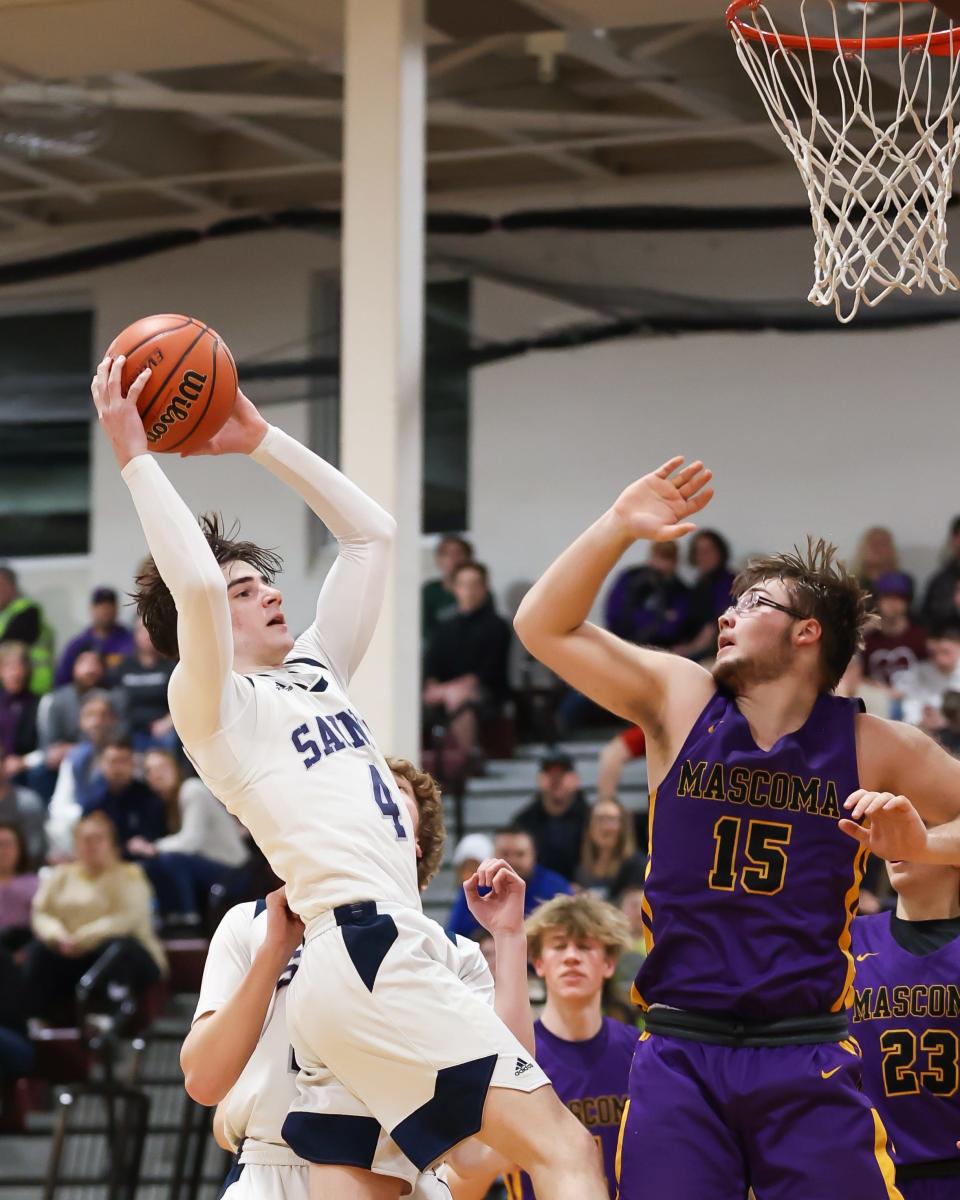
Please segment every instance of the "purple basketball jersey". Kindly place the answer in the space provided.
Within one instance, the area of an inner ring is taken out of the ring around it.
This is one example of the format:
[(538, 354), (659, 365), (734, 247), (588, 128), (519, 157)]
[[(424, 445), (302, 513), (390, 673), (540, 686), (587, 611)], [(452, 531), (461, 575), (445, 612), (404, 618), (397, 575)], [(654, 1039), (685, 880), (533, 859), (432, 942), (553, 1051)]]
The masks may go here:
[(644, 1007), (659, 1004), (697, 1012), (761, 1021), (839, 1012), (852, 1003), (854, 968), (850, 947), (850, 927), (856, 912), (866, 852), (838, 828), (844, 800), (859, 787), (854, 722), (861, 702), (823, 694), (818, 697), (804, 726), (780, 739), (770, 751), (760, 750), (733, 698), (717, 691), (699, 716), (681, 751), (650, 802), (650, 853), (644, 903), (648, 955), (637, 977), (633, 998)]
[[(857, 962), (852, 1030), (863, 1054), (863, 1087), (880, 1113), (894, 1146), (894, 1159), (899, 1165), (957, 1158), (956, 1142), (960, 1134), (960, 937), (927, 955), (916, 955), (901, 947), (891, 934), (889, 913), (858, 918), (853, 924), (853, 951)], [(953, 1179), (953, 1186), (960, 1192), (960, 1180)]]
[[(540, 1021), (535, 1022), (536, 1060), (548, 1076), (560, 1098), (593, 1136), (601, 1154), (611, 1200), (616, 1196), (615, 1160), (621, 1115), (626, 1104), (630, 1069), (639, 1034), (637, 1030), (611, 1018), (604, 1018), (601, 1030), (596, 1036), (586, 1041), (572, 1042), (558, 1038), (545, 1029)], [(536, 1200), (530, 1179), (524, 1172), (514, 1172), (504, 1178), (510, 1200)]]

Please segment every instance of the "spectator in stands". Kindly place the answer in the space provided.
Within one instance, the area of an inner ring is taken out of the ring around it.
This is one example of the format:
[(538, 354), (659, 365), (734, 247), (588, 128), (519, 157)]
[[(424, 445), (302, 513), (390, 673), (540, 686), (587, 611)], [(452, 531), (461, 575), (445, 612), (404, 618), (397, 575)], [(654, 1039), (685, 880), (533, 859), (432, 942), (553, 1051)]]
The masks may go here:
[(110, 698), (106, 692), (95, 690), (84, 697), (80, 713), (80, 742), (69, 749), (59, 769), (56, 786), (48, 810), (46, 829), (51, 861), (61, 861), (69, 857), (73, 844), (73, 829), (79, 817), (90, 790), (98, 778), (99, 755), (108, 740), (117, 734), (117, 717)]
[(448, 534), (442, 537), (435, 549), (435, 563), (440, 576), (425, 583), (422, 590), (422, 634), (424, 645), (428, 645), (437, 624), (443, 617), (450, 615), (456, 610), (457, 604), (453, 583), (457, 569), (462, 565), (473, 561), (474, 554), (472, 544), (460, 535)]
[(241, 884), (242, 868), (251, 856), (244, 828), (195, 776), (182, 782), (176, 758), (170, 751), (152, 749), (144, 757), (145, 782), (164, 805), (167, 827), (176, 830), (155, 840), (137, 839), (135, 849), (156, 889), (161, 909), (170, 920), (183, 924), (199, 924), (202, 908), (199, 898), (207, 896), (213, 884), (222, 884), (229, 894)]
[(904, 572), (892, 571), (881, 574), (875, 581), (873, 587), (874, 604), (879, 618), (879, 624), (865, 632), (862, 657), (864, 679), (890, 688), (894, 675), (913, 667), (927, 657), (927, 632), (912, 620), (910, 610), (913, 593), (912, 578)]
[(568, 755), (558, 752), (549, 754), (542, 759), (537, 778), (537, 792), (531, 803), (514, 816), (512, 824), (529, 832), (533, 838), (538, 862), (544, 867), (556, 872), (569, 881), (573, 881), (580, 857), (582, 843), (589, 816), (589, 808), (574, 762)]
[(35, 750), (38, 744), (37, 717), (38, 697), (29, 690), (30, 674), (30, 659), (26, 644), (18, 642), (8, 642), (0, 645), (0, 757), (24, 756)]
[(729, 608), (734, 575), (729, 569), (730, 547), (725, 538), (716, 531), (706, 528), (693, 536), (689, 550), (689, 561), (697, 573), (697, 580), (690, 594), (690, 618), (686, 638), (675, 648), (677, 652), (698, 661), (715, 656), (718, 631), (718, 618)]
[(4, 767), (0, 764), (0, 822), (15, 824), (21, 829), (30, 861), (35, 865), (43, 862), (46, 845), (44, 826), (46, 814), (44, 803), (39, 795), (27, 788), (13, 783), (8, 776)]
[[(494, 840), (494, 856), (505, 860), (526, 883), (525, 914), (529, 915), (538, 905), (558, 894), (571, 894), (573, 890), (570, 883), (558, 874), (539, 865), (536, 858), (536, 851), (532, 836), (525, 830), (515, 826), (508, 826), (497, 831)], [(462, 887), (452, 906), (447, 928), (450, 934), (470, 937), (481, 927), (469, 910)]]
[(55, 867), (43, 879), (33, 904), (33, 940), (28, 947), (23, 973), (28, 1015), (47, 1018), (59, 1015), (72, 999), (78, 981), (105, 953), (110, 953), (110, 966), (101, 979), (102, 993), (110, 983), (123, 984), (136, 994), (157, 980), (167, 970), (163, 951), (152, 929), (150, 885), (139, 865), (120, 860), (113, 823), (102, 810), (85, 815), (75, 828), (75, 861)]
[(453, 586), (457, 611), (437, 625), (427, 647), (423, 699), (426, 708), (441, 709), (449, 722), (450, 731), (465, 755), (476, 753), (480, 724), (498, 713), (509, 692), (507, 669), (511, 632), (508, 623), (496, 613), (490, 592), (487, 568), (480, 563), (463, 563), (454, 573)]
[(606, 600), (605, 623), (609, 630), (628, 641), (642, 645), (672, 648), (682, 641), (691, 617), (691, 598), (689, 590), (677, 574), (679, 548), (675, 542), (652, 543), (646, 564), (628, 568), (617, 577)]
[(471, 833), (462, 837), (455, 847), (452, 861), (460, 886), (475, 873), (481, 862), (494, 856), (493, 840), (483, 833)]
[(113, 670), (128, 656), (134, 652), (134, 639), (130, 630), (118, 622), (118, 599), (116, 591), (111, 587), (99, 586), (92, 593), (90, 601), (90, 626), (68, 642), (62, 654), (56, 670), (55, 685), (59, 687), (69, 682), (73, 677), (73, 667), (78, 656), (87, 651), (95, 651), (108, 672)]
[(899, 553), (892, 533), (887, 527), (875, 526), (866, 530), (860, 540), (851, 565), (851, 569), (866, 590), (873, 593), (876, 582), (882, 574), (900, 571)]
[(90, 692), (101, 687), (104, 680), (104, 665), (96, 651), (88, 650), (80, 653), (73, 662), (71, 681), (59, 687), (42, 701), (38, 713), (39, 746), (44, 749), (57, 744), (75, 745), (80, 739), (79, 713), (83, 699)]
[(960, 627), (951, 626), (931, 634), (928, 640), (928, 659), (893, 677), (893, 686), (902, 700), (902, 719), (935, 735), (947, 727), (948, 719), (943, 712), (944, 697), (949, 692), (960, 690)]
[[(632, 726), (613, 737), (601, 750), (598, 764), (597, 799), (606, 798), (617, 799), (622, 773), (626, 763), (632, 760), (645, 757), (646, 746), (644, 731), (638, 726)], [(632, 812), (636, 849), (645, 856), (648, 846), (648, 810)]]
[(637, 853), (632, 816), (619, 801), (609, 796), (597, 800), (593, 807), (583, 841), (580, 861), (573, 880), (580, 888), (591, 892), (601, 899), (615, 901), (627, 885), (643, 885), (644, 857)]
[(27, 646), (18, 642), (7, 642), (0, 646), (0, 762), (12, 780), (37, 792), (47, 802), (52, 794), (58, 768), (69, 747), (66, 743), (52, 745), (43, 750), (38, 749), (38, 729), (37, 722), (39, 699), (29, 688), (31, 668)]
[(960, 586), (960, 514), (952, 519), (942, 567), (928, 581), (922, 607), (922, 618), (929, 629), (949, 623), (957, 623), (960, 618), (960, 597), (957, 593)]
[(0, 1082), (12, 1080), (29, 1074), (33, 1064), (33, 1048), (27, 1037), (26, 1014), (23, 1003), (22, 977), (8, 949), (0, 945)]
[(632, 726), (616, 735), (605, 744), (599, 755), (598, 765), (597, 798), (616, 797), (619, 791), (620, 781), (623, 769), (627, 762), (637, 758), (645, 757), (645, 736), (640, 726)]
[(82, 805), (83, 814), (101, 810), (109, 817), (116, 831), (117, 841), (125, 857), (138, 857), (143, 845), (155, 842), (167, 833), (166, 815), (163, 800), (144, 782), (136, 778), (136, 758), (130, 739), (115, 736), (107, 740), (99, 754), (97, 778), (92, 782)]
[(0, 820), (0, 946), (11, 951), (16, 951), (30, 939), (31, 905), (39, 884), (39, 879), (32, 869), (22, 828), (18, 823)]
[(125, 658), (111, 674), (114, 704), (138, 752), (155, 746), (176, 749), (179, 743), (169, 711), (167, 696), (168, 683), (175, 664), (159, 655), (141, 621), (138, 617), (134, 626), (134, 652)]
[(942, 744), (947, 751), (956, 757), (960, 758), (960, 691), (950, 690), (944, 696), (941, 708), (944, 724), (937, 736), (937, 740)]
[(20, 592), (17, 574), (7, 565), (0, 565), (0, 642), (17, 641), (28, 646), (31, 660), (31, 691), (40, 696), (49, 691), (53, 683), (54, 641), (52, 631), (46, 623), (41, 605)]

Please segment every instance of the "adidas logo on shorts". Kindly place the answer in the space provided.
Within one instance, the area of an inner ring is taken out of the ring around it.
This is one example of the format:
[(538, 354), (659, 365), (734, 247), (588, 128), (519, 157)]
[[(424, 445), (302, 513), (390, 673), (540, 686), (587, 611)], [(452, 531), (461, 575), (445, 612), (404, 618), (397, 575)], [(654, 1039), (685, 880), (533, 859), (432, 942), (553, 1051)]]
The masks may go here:
[(518, 1077), (533, 1068), (534, 1064), (530, 1062), (518, 1057), (515, 1072), (515, 1077)]

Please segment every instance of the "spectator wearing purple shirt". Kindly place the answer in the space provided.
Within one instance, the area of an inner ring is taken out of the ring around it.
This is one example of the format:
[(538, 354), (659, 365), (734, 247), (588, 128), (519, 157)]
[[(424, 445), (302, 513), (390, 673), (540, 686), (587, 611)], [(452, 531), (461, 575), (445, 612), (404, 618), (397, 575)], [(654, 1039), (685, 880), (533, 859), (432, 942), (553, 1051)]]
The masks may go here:
[(690, 620), (690, 592), (677, 575), (678, 549), (674, 542), (652, 543), (646, 564), (625, 569), (616, 579), (606, 601), (605, 614), (606, 627), (616, 635), (635, 644), (671, 648), (680, 642)]
[(116, 591), (109, 587), (99, 586), (92, 592), (90, 604), (91, 625), (67, 643), (57, 666), (54, 682), (58, 687), (71, 681), (75, 659), (85, 651), (92, 650), (100, 655), (108, 672), (118, 666), (122, 660), (134, 652), (134, 641), (132, 631), (117, 622), (118, 600)]

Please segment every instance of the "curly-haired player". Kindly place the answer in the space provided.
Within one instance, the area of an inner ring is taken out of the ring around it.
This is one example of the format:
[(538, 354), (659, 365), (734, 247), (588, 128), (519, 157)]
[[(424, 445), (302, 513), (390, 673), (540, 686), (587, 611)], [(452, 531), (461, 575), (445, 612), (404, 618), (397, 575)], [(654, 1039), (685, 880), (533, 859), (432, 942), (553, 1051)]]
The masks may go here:
[(564, 552), (525, 597), (515, 628), (530, 651), (580, 692), (645, 730), (651, 803), (649, 867), (645, 890), (647, 956), (636, 980), (636, 999), (646, 1011), (646, 1034), (635, 1055), (621, 1141), (620, 1198), (667, 1196), (681, 1200), (741, 1200), (750, 1185), (763, 1200), (803, 1200), (831, 1196), (867, 1200), (898, 1196), (883, 1124), (860, 1087), (860, 1064), (848, 1041), (855, 964), (849, 947), (867, 849), (883, 857), (960, 863), (960, 765), (920, 731), (858, 712), (858, 702), (831, 694), (861, 639), (866, 596), (824, 542), (754, 562), (734, 583), (735, 602), (719, 620), (718, 654), (712, 672), (686, 659), (629, 644), (586, 621), (605, 577), (634, 540), (672, 541), (695, 528), (690, 519), (712, 498), (709, 470), (676, 457), (628, 487), (602, 517)]
[[(304, 950), (287, 999), (288, 1023), (300, 1071), (301, 1107), (284, 1126), (285, 1141), (311, 1164), (311, 1194), (390, 1200), (409, 1191), (417, 1175), (474, 1133), (518, 1159), (556, 1200), (600, 1200), (603, 1184), (581, 1141), (582, 1129), (565, 1110), (538, 1067), (516, 1071), (528, 1053), (491, 1009), (468, 990), (448, 964), (449, 944), (441, 928), (421, 913), (412, 830), (387, 764), (348, 697), (348, 684), (368, 645), (382, 603), (394, 520), (335, 469), (266, 421), (240, 391), (228, 423), (199, 453), (244, 453), (297, 492), (336, 536), (340, 552), (319, 593), (315, 621), (296, 640), (288, 630), (269, 555), (209, 528), (211, 544), (150, 453), (135, 401), (150, 375), (142, 373), (124, 397), (121, 386), (122, 359), (102, 360), (92, 386), (95, 404), (136, 507), (158, 576), (140, 584), (140, 611), (156, 644), (180, 657), (169, 684), (170, 711), (178, 733), (203, 782), (247, 828), (286, 887), (287, 902), (306, 927)], [(366, 1115), (348, 1119), (325, 1110), (322, 1083), (331, 1071), (358, 1100)], [(372, 1172), (382, 1127), (402, 1151), (392, 1176)]]

